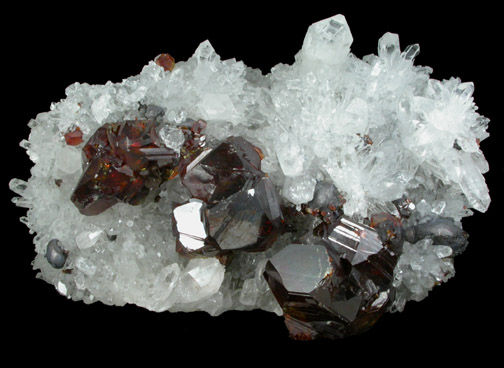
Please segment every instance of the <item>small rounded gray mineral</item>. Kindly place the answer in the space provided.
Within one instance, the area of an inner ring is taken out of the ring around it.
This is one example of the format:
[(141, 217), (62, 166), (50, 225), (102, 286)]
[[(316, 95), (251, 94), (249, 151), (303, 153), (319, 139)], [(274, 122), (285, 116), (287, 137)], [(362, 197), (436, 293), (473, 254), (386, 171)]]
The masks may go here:
[(48, 262), (52, 266), (57, 269), (62, 269), (66, 261), (67, 255), (61, 246), (61, 242), (57, 239), (53, 239), (47, 244), (47, 248), (45, 256)]

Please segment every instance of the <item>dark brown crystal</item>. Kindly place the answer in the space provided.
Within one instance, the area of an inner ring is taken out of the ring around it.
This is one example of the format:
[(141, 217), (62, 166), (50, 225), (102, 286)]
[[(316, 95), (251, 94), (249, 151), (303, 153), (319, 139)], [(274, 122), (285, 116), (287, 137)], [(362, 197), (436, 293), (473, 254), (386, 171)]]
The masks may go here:
[(141, 204), (151, 191), (173, 176), (179, 161), (179, 156), (175, 151), (163, 145), (157, 133), (155, 122), (147, 120), (141, 121), (136, 120), (117, 123), (108, 123), (99, 128), (88, 141), (83, 149), (84, 157), (84, 171), (71, 197), (72, 202), (76, 205), (80, 212), (85, 215), (97, 215), (119, 202), (135, 205)]
[(207, 149), (202, 152), (182, 169), (181, 176), (182, 182), (188, 189), (193, 197), (200, 199), (210, 204), (214, 204), (223, 199), (228, 197), (242, 189), (246, 184), (265, 174), (260, 171), (261, 158), (254, 146), (244, 139), (240, 137), (230, 137), (213, 149)]
[[(194, 198), (174, 209), (174, 232), (177, 239), (177, 252), (189, 256), (200, 256), (223, 255), (233, 251), (260, 251), (269, 247), (276, 239), (283, 219), (278, 196), (275, 188), (268, 176), (260, 170), (262, 151), (241, 137), (230, 137), (214, 148), (201, 151), (192, 161), (188, 161), (181, 171), (182, 182), (188, 189)], [(199, 226), (184, 232), (186, 215), (195, 205), (195, 201), (201, 201), (201, 216), (194, 214), (190, 216)]]
[(330, 228), (326, 239), (318, 243), (290, 244), (272, 257), (266, 265), (264, 276), (284, 312), (285, 322), (293, 339), (308, 340), (319, 338), (339, 338), (360, 333), (371, 327), (384, 312), (393, 294), (392, 285), (393, 270), (398, 256), (384, 246), (375, 230), (362, 224), (357, 223), (346, 217), (342, 217)]
[(261, 177), (252, 184), (250, 189), (244, 189), (208, 209), (209, 231), (210, 236), (216, 241), (222, 251), (242, 250), (249, 251), (262, 251), (268, 248), (277, 239), (279, 226), (281, 219), (280, 207), (277, 199), (269, 201), (267, 197), (268, 193), (263, 188), (263, 182), (269, 182), (269, 177)]

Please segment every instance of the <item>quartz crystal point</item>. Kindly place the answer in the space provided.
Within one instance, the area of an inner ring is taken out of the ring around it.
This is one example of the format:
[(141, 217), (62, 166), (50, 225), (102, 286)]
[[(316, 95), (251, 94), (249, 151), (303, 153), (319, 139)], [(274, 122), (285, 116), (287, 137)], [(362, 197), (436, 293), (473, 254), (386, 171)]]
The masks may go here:
[(88, 141), (83, 149), (84, 155), (84, 171), (72, 195), (71, 200), (83, 215), (96, 215), (101, 213), (118, 202), (122, 202), (134, 205), (142, 203), (152, 189), (156, 188), (164, 181), (170, 178), (174, 174), (180, 158), (173, 149), (168, 148), (162, 144), (153, 121), (136, 121), (116, 123), (108, 123), (99, 128)]
[[(310, 25), (293, 65), (277, 64), (267, 75), (234, 59), (223, 60), (206, 40), (187, 61), (176, 62), (170, 54), (162, 53), (135, 75), (118, 83), (99, 85), (76, 83), (65, 89), (66, 98), (51, 105), (51, 111), (40, 113), (29, 123), (30, 135), (20, 143), (34, 163), (29, 180), (12, 179), (9, 187), (18, 195), (12, 202), (29, 210), (20, 220), (33, 232), (36, 255), (33, 265), (41, 277), (69, 299), (117, 305), (134, 304), (155, 311), (205, 311), (215, 316), (228, 310), (261, 309), (284, 315), (290, 333), (295, 339), (338, 338), (366, 331), (386, 311), (402, 311), (407, 302), (423, 300), (432, 288), (454, 276), (454, 256), (463, 252), (468, 242), (460, 223), (475, 210), (485, 212), (491, 202), (483, 175), (490, 169), (479, 144), (487, 138), (489, 120), (479, 114), (473, 98), (474, 85), (455, 78), (440, 81), (431, 78), (432, 68), (415, 65), (418, 44), (401, 49), (398, 34), (387, 33), (378, 41), (378, 53), (360, 59), (351, 52), (353, 37), (344, 15), (336, 15)], [(209, 120), (190, 120), (188, 114)]]
[(318, 61), (332, 65), (342, 63), (350, 52), (350, 47), (353, 41), (352, 35), (344, 15), (337, 15), (315, 23), (309, 27), (302, 46), (301, 53), (304, 60), (309, 61)]
[(393, 270), (397, 261), (397, 255), (385, 247), (375, 230), (365, 225), (357, 223), (344, 216), (330, 228), (329, 234), (321, 244), (293, 244), (289, 245), (273, 256), (266, 265), (264, 276), (283, 310), (286, 324), (293, 339), (308, 340), (318, 338), (338, 338), (360, 333), (371, 327), (385, 311), (387, 305), (391, 299), (392, 293)]
[(173, 213), (173, 228), (177, 241), (177, 251), (181, 254), (189, 256), (205, 256), (222, 255), (234, 250), (257, 251), (265, 250), (276, 240), (282, 219), (282, 214), (277, 193), (269, 177), (260, 170), (262, 154), (260, 150), (241, 137), (230, 137), (213, 149), (208, 149), (199, 154), (182, 172), (182, 182), (189, 190), (194, 198), (183, 204), (176, 206)]

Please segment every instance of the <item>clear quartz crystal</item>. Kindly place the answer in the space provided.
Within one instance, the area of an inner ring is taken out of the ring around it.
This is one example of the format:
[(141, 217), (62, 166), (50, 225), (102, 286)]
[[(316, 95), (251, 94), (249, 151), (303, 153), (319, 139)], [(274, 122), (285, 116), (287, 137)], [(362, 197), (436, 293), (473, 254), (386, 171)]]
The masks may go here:
[(77, 236), (75, 240), (79, 249), (86, 249), (91, 247), (95, 245), (103, 231), (100, 229), (92, 231), (85, 231), (81, 233)]
[(285, 181), (283, 191), (284, 195), (288, 200), (294, 204), (301, 204), (310, 202), (313, 198), (314, 193), (316, 184), (316, 180), (312, 176), (308, 175), (303, 175), (296, 177), (287, 177)]
[(385, 35), (381, 37), (378, 43), (378, 56), (385, 58), (390, 58), (395, 55), (399, 55), (400, 49), (399, 38), (397, 34), (390, 33), (386, 33)]
[[(289, 288), (301, 290), (304, 300), (323, 300), (323, 294), (309, 295), (330, 270), (320, 241), (323, 236), (337, 270), (352, 271), (348, 294), (335, 274), (333, 281), (344, 289), (330, 301), (344, 319), (358, 316), (360, 301), (368, 301), (366, 323), (374, 323), (373, 311), (402, 310), (408, 301), (425, 299), (430, 289), (454, 276), (454, 257), (463, 252), (469, 242), (460, 222), (474, 210), (484, 212), (491, 202), (484, 176), (489, 168), (479, 144), (488, 137), (488, 119), (480, 115), (473, 97), (474, 85), (454, 77), (440, 81), (430, 78), (433, 69), (413, 64), (420, 49), (416, 43), (401, 50), (398, 34), (387, 33), (379, 39), (376, 52), (361, 59), (351, 54), (352, 34), (344, 15), (336, 15), (310, 25), (293, 65), (277, 64), (265, 75), (235, 59), (222, 60), (209, 41), (202, 42), (188, 60), (171, 63), (168, 69), (152, 60), (137, 74), (118, 83), (99, 85), (76, 83), (66, 88), (66, 98), (51, 105), (51, 110), (30, 121), (31, 135), (20, 143), (34, 163), (29, 180), (12, 179), (13, 203), (30, 210), (20, 219), (35, 236), (36, 257), (33, 264), (39, 275), (69, 299), (118, 305), (135, 304), (153, 311), (204, 311), (216, 315), (230, 309), (260, 309), (283, 313), (264, 276), (269, 261), (279, 267)], [(368, 273), (373, 267), (393, 278), (394, 293)], [(298, 313), (288, 323), (294, 333), (307, 330)], [(78, 126), (83, 135), (80, 143), (64, 138)], [(393, 248), (398, 261), (393, 271), (386, 253)], [(180, 248), (196, 250), (190, 259), (181, 256)], [(328, 326), (311, 319), (312, 327), (321, 331)], [(354, 288), (359, 276), (372, 281)], [(313, 248), (299, 246), (302, 239)]]
[(159, 136), (162, 141), (167, 147), (172, 149), (177, 152), (179, 152), (185, 140), (183, 132), (179, 129), (169, 124), (165, 124), (167, 125), (162, 126), (159, 132)]
[(320, 21), (310, 26), (305, 37), (301, 51), (302, 57), (306, 60), (314, 60), (323, 62), (329, 64), (337, 64), (343, 62), (349, 53), (353, 38), (345, 18), (343, 15), (336, 15), (336, 16)]

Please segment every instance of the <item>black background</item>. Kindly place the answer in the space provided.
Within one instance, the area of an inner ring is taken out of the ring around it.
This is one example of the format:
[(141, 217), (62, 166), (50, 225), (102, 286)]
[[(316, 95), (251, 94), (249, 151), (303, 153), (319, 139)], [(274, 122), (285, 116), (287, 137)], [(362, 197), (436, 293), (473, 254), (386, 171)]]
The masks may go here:
[(18, 219), (25, 211), (9, 202), (14, 194), (6, 190), (3, 198), (4, 220), (3, 281), (2, 304), (9, 311), (4, 313), (4, 336), (8, 337), (7, 348), (11, 353), (20, 347), (27, 353), (16, 356), (22, 361), (38, 348), (43, 349), (39, 359), (71, 363), (59, 354), (67, 352), (87, 360), (96, 352), (131, 357), (161, 356), (166, 364), (172, 364), (175, 355), (188, 347), (192, 352), (181, 356), (188, 365), (196, 356), (220, 363), (228, 361), (231, 354), (240, 353), (245, 363), (254, 360), (267, 365), (271, 353), (278, 358), (301, 357), (310, 350), (319, 354), (308, 355), (314, 364), (324, 358), (332, 358), (335, 364), (345, 359), (381, 364), (396, 361), (406, 364), (436, 356), (446, 359), (477, 357), (482, 364), (495, 354), (493, 344), (502, 341), (501, 300), (502, 239), (500, 234), (502, 155), (501, 151), (502, 129), (498, 113), (502, 94), (501, 33), (496, 9), (479, 2), (469, 7), (458, 4), (456, 11), (430, 4), (422, 3), (368, 7), (364, 4), (335, 2), (331, 5), (321, 6), (314, 2), (275, 4), (235, 2), (227, 6), (212, 4), (160, 4), (137, 2), (105, 11), (105, 4), (83, 3), (62, 9), (53, 5), (35, 6), (21, 5), (4, 15), (2, 56), (4, 101), (2, 111), (4, 191), (11, 177), (27, 180), (31, 163), (17, 143), (30, 134), (26, 123), (38, 113), (49, 110), (50, 103), (64, 98), (64, 88), (76, 81), (102, 85), (109, 80), (116, 82), (139, 73), (143, 65), (162, 52), (168, 52), (178, 60), (189, 59), (200, 42), (208, 38), (222, 59), (235, 58), (266, 72), (279, 62), (292, 64), (309, 24), (339, 13), (345, 14), (354, 38), (352, 52), (359, 57), (376, 52), (377, 41), (386, 32), (398, 33), (402, 47), (419, 42), (421, 50), (415, 64), (432, 66), (434, 79), (447, 79), (453, 76), (475, 83), (475, 100), (481, 114), (491, 119), (490, 138), (480, 144), (492, 168), (486, 177), (492, 199), (489, 212), (464, 219), (464, 228), (470, 235), (470, 247), (455, 260), (457, 276), (435, 290), (421, 303), (410, 302), (403, 313), (386, 315), (372, 330), (362, 335), (338, 341), (297, 342), (289, 340), (282, 318), (266, 312), (228, 312), (215, 319), (204, 313), (154, 313), (135, 306), (115, 307), (70, 301), (59, 295), (52, 286), (36, 278), (30, 264), (34, 256), (32, 237)]

